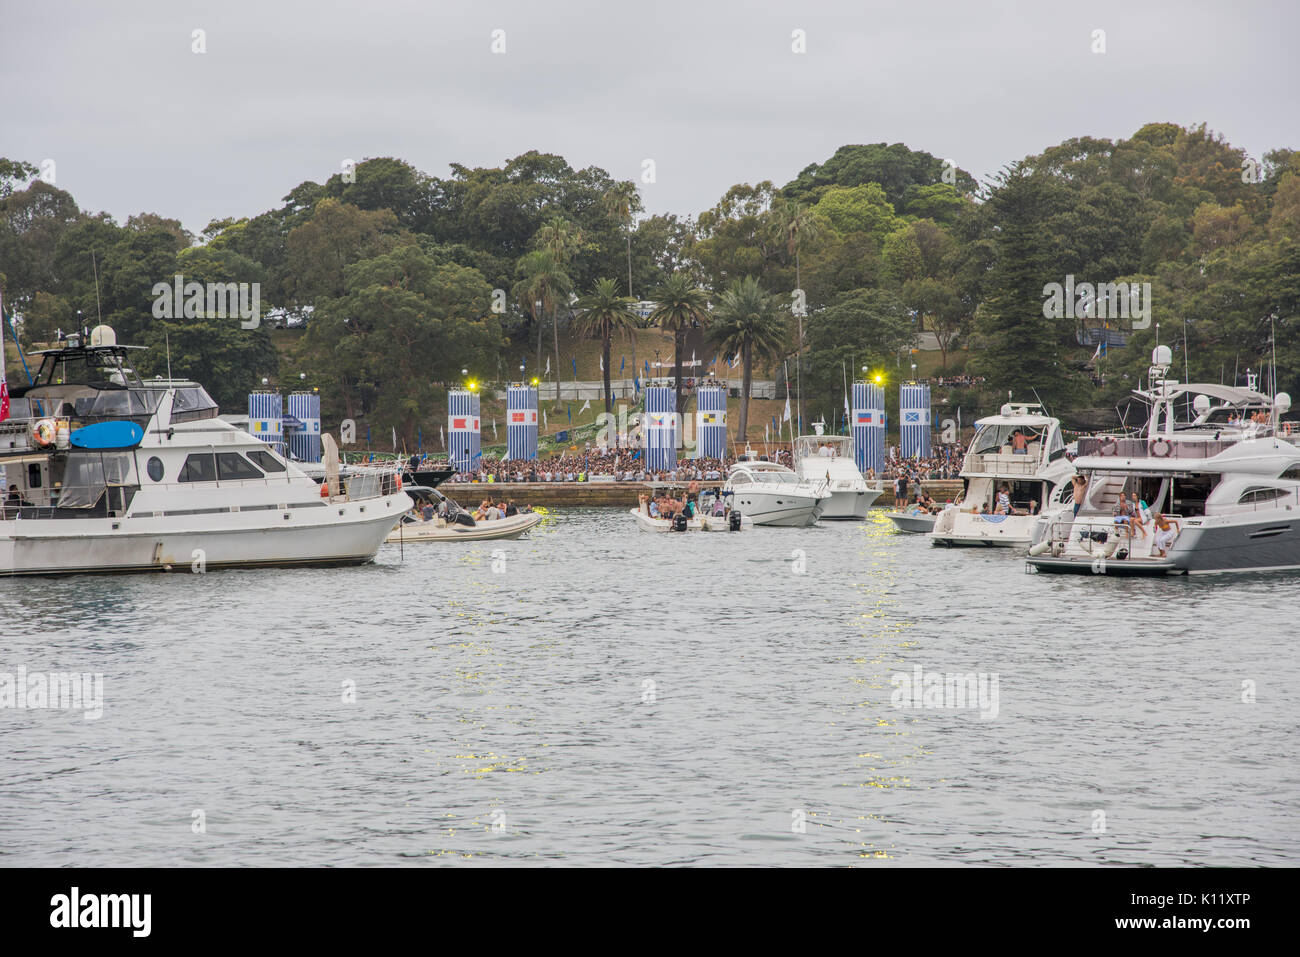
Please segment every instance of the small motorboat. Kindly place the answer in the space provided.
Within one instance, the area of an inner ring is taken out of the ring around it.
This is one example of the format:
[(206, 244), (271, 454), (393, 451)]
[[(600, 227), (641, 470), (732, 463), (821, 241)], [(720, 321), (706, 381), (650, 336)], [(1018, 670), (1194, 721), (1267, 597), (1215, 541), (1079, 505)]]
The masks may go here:
[(680, 513), (671, 518), (652, 516), (649, 509), (649, 496), (641, 495), (639, 507), (628, 510), (641, 530), (651, 532), (682, 532), (695, 531), (718, 532), (733, 532), (749, 530), (755, 526), (753, 520), (739, 510), (731, 507), (729, 503), (730, 496), (719, 496), (711, 488), (700, 495), (699, 506), (694, 517)]
[(405, 490), (417, 503), (416, 513), (430, 506), (436, 510), (432, 517), (425, 519), (414, 513), (407, 513), (385, 540), (391, 544), (426, 541), (470, 541), (518, 539), (540, 523), (543, 515), (533, 512), (524, 512), (499, 519), (475, 520), (471, 513), (433, 488), (420, 486), (408, 486)]
[(897, 529), (903, 532), (925, 534), (932, 533), (936, 519), (935, 515), (926, 511), (914, 510), (909, 510), (901, 512), (888, 512), (886, 517), (893, 522)]

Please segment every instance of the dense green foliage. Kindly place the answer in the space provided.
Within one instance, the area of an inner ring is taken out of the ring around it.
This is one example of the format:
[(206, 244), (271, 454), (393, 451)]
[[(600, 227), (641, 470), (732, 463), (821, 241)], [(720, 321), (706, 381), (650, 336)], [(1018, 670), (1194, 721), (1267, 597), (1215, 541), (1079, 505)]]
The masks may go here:
[[(26, 345), (101, 319), (117, 328), (121, 341), (169, 344), (174, 373), (202, 378), (222, 402), (235, 408), (262, 377), (277, 379), (279, 357), (265, 328), (249, 330), (217, 317), (154, 319), (152, 287), (182, 273), (188, 281), (261, 283), (261, 308), (311, 316), (291, 364), (322, 389), (327, 417), (365, 416), (410, 438), (434, 400), (465, 369), (516, 368), (520, 354), (561, 372), (560, 331), (592, 334), (606, 343), (624, 322), (628, 298), (648, 296), (667, 304), (654, 319), (675, 334), (678, 361), (686, 328), (704, 327), (746, 359), (746, 378), (801, 351), (804, 414), (830, 418), (840, 411), (843, 377), (850, 363), (903, 369), (922, 333), (938, 338), (942, 360), (1025, 398), (1034, 390), (1058, 412), (1112, 408), (1140, 376), (1156, 336), (1173, 346), (1193, 379), (1228, 380), (1270, 358), (1275, 327), (1280, 388), (1300, 390), (1300, 153), (1278, 148), (1257, 162), (1204, 127), (1148, 124), (1126, 140), (1072, 139), (1011, 164), (983, 187), (950, 162), (899, 144), (846, 145), (784, 186), (738, 183), (696, 218), (644, 216), (637, 188), (596, 168), (575, 169), (559, 156), (528, 151), (496, 168), (453, 166), (447, 178), (430, 177), (396, 158), (366, 159), (350, 172), (295, 186), (278, 207), (250, 219), (217, 220), (195, 238), (175, 220), (144, 213), (122, 222), (80, 209), (70, 194), (42, 181), (29, 163), (0, 158), (0, 282)], [(1046, 286), (1067, 280), (1150, 283), (1150, 328), (1077, 310), (1045, 318)], [(1107, 325), (1132, 337), (1100, 359), (1081, 340)], [(140, 364), (151, 375), (162, 371), (157, 350)]]

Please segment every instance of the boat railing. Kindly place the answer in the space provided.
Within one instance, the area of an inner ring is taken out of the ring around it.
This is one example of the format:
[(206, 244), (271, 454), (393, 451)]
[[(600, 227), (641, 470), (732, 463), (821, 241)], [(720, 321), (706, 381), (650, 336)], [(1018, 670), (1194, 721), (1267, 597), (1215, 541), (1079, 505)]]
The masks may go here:
[[(1239, 443), (1239, 439), (1193, 438), (1176, 436), (1169, 437), (1158, 436), (1154, 438), (1109, 436), (1080, 438), (1078, 442), (1078, 456), (1137, 458), (1207, 459), (1217, 455), (1232, 446)], [(1244, 437), (1262, 437), (1268, 430), (1261, 429)]]
[[(1132, 526), (1124, 522), (1117, 521), (1115, 516), (1090, 515), (1058, 518), (1050, 522), (1046, 538), (1053, 544), (1081, 544), (1089, 553), (1100, 548), (1117, 537), (1126, 543), (1134, 537)], [(1161, 513), (1172, 522), (1179, 531), (1182, 526), (1182, 516), (1172, 513)], [(1147, 536), (1154, 535), (1153, 523), (1147, 521), (1144, 525)]]
[(970, 453), (967, 458), (964, 470), (970, 472), (1004, 475), (1032, 475), (1039, 471), (1040, 463), (1038, 457), (1030, 454), (1025, 455), (990, 453)]

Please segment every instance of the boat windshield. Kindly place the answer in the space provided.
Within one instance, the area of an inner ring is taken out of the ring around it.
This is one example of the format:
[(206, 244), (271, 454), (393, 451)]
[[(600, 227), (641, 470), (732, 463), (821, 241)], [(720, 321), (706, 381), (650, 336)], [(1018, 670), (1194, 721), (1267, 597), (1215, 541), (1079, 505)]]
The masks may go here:
[(1027, 445), (1042, 440), (1044, 430), (1022, 425), (989, 425), (980, 428), (973, 440), (969, 452), (976, 454), (998, 453), (1002, 451), (1009, 451), (1013, 446), (1013, 437), (1017, 432), (1024, 436)]
[(121, 354), (112, 350), (91, 349), (87, 350), (66, 350), (44, 356), (41, 367), (34, 378), (33, 386), (72, 385), (97, 387), (128, 386), (140, 386), (140, 380), (136, 373), (125, 365)]

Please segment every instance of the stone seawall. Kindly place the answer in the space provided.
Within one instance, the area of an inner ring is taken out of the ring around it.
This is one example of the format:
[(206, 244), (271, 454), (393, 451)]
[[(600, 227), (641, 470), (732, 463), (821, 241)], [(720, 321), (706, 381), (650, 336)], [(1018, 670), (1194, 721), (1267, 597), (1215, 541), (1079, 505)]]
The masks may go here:
[[(650, 486), (637, 482), (616, 482), (558, 483), (448, 483), (440, 486), (439, 491), (465, 506), (476, 506), (485, 498), (513, 500), (519, 503), (550, 508), (583, 507), (636, 507), (639, 495), (650, 493)], [(927, 493), (940, 503), (955, 497), (962, 487), (961, 480), (934, 480), (921, 483)], [(876, 506), (892, 507), (894, 503), (892, 482), (884, 482), (884, 492), (876, 501)], [(724, 483), (701, 481), (701, 487), (719, 487)]]

